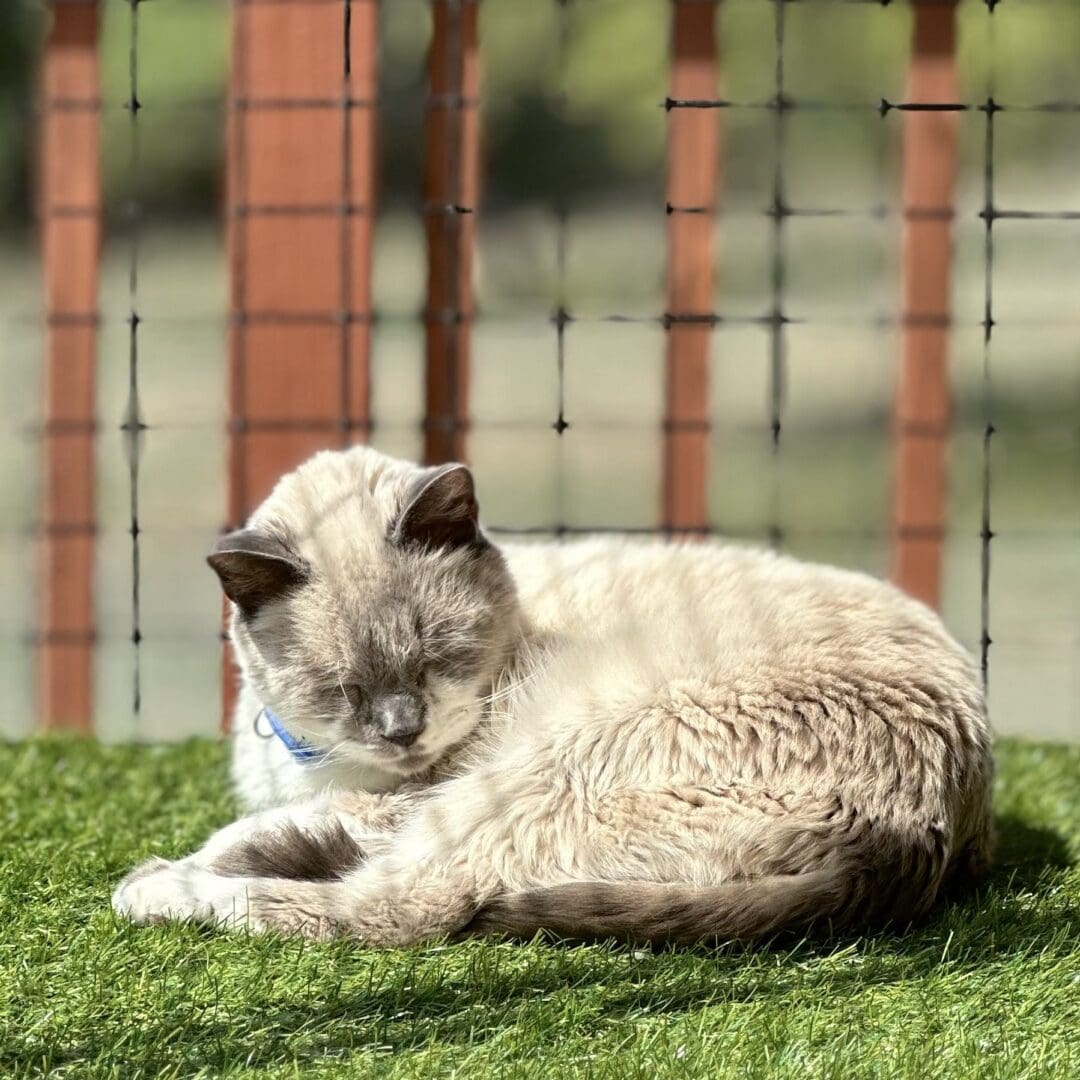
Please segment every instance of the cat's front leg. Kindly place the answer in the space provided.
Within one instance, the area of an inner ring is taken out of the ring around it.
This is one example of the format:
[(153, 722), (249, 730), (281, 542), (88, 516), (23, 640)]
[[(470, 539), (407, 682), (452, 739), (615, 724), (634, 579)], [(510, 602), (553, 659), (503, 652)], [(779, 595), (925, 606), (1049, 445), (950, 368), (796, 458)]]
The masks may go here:
[(113, 896), (113, 909), (139, 926), (172, 922), (191, 922), (220, 928), (247, 930), (254, 933), (273, 931), (323, 940), (348, 930), (348, 892), (342, 881), (316, 882), (215, 874), (186, 860), (136, 869), (120, 884)]
[[(137, 925), (161, 924), (168, 922), (191, 922), (227, 929), (245, 929), (256, 933), (273, 930), (315, 938), (326, 938), (339, 932), (340, 921), (336, 916), (340, 902), (341, 882), (310, 882), (218, 874), (199, 865), (190, 858), (172, 862), (153, 859), (130, 873), (115, 890), (112, 900), (114, 910)], [(288, 896), (288, 907), (273, 904), (273, 899)]]
[(171, 919), (239, 923), (247, 917), (247, 881), (259, 878), (289, 878), (311, 880), (334, 880), (355, 868), (370, 854), (377, 854), (389, 847), (389, 834), (382, 830), (394, 824), (411, 796), (366, 796), (354, 792), (348, 796), (329, 795), (294, 806), (278, 808), (244, 817), (213, 834), (202, 848), (181, 860), (169, 861), (154, 857), (134, 869), (118, 885), (111, 900), (114, 910), (140, 923)]
[(112, 894), (113, 910), (139, 925), (177, 921), (187, 921), (236, 926), (246, 925), (248, 920), (248, 899), (245, 879), (214, 874), (188, 859), (171, 862), (155, 858), (136, 868), (123, 879)]
[[(457, 930), (471, 918), (478, 903), (498, 885), (490, 862), (480, 857), (474, 865), (461, 843), (477, 829), (485, 832), (493, 826), (492, 815), (454, 797), (444, 797), (435, 815), (413, 814), (398, 832), (390, 834), (389, 850), (328, 875), (318, 872), (321, 866), (333, 861), (332, 852), (340, 837), (340, 824), (332, 815), (303, 829), (295, 822), (281, 820), (281, 810), (273, 827), (259, 829), (245, 821), (235, 822), (194, 855), (174, 863), (158, 860), (136, 870), (123, 881), (112, 898), (115, 910), (140, 924), (180, 920), (321, 938), (343, 933), (375, 946), (405, 945)], [(288, 861), (290, 873), (274, 872), (273, 867)]]

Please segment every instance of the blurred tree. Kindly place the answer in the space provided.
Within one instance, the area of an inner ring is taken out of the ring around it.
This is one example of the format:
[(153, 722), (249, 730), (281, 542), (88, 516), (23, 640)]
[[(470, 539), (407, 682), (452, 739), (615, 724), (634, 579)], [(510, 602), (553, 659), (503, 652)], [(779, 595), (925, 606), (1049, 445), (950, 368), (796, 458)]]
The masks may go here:
[(28, 221), (30, 215), (29, 162), (33, 108), (35, 59), (44, 33), (45, 13), (41, 6), (21, 0), (10, 0), (0, 6), (0, 216), (8, 220)]

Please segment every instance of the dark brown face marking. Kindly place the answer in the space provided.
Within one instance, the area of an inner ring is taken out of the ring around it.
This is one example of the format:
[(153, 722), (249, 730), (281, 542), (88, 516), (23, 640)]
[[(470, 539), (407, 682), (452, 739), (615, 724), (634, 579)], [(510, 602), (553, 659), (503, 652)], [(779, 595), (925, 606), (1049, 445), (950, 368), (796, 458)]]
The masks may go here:
[(426, 707), (421, 695), (399, 692), (380, 695), (373, 700), (371, 706), (372, 719), (381, 737), (391, 743), (404, 748), (412, 746), (426, 727)]
[(242, 530), (222, 536), (206, 560), (218, 575), (226, 596), (239, 607), (245, 617), (251, 618), (268, 602), (279, 598), (308, 581), (308, 566), (284, 542), (277, 538), (252, 530)]
[(483, 538), (478, 526), (478, 508), (472, 474), (465, 465), (453, 464), (425, 471), (410, 491), (404, 506), (390, 530), (390, 540), (399, 545), (413, 544), (435, 548), (455, 548), (481, 543)]

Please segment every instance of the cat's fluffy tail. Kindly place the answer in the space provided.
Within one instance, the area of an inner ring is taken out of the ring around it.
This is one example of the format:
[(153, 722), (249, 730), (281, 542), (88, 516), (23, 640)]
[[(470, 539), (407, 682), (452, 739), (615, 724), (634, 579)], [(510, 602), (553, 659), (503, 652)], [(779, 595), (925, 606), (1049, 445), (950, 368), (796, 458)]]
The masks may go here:
[(903, 926), (924, 916), (933, 904), (944, 881), (964, 866), (982, 865), (989, 850), (989, 837), (981, 829), (954, 858), (943, 826), (897, 833), (883, 822), (827, 806), (816, 818), (784, 820), (759, 848), (773, 857), (773, 868), (763, 874), (707, 886), (641, 881), (604, 881), (565, 883), (496, 895), (483, 904), (463, 932), (529, 937), (542, 930), (571, 939), (621, 938), (642, 942), (752, 941), (781, 931), (806, 929), (811, 923), (835, 928), (889, 923)]
[(782, 930), (805, 926), (826, 911), (835, 910), (847, 900), (845, 882), (833, 871), (819, 870), (801, 874), (773, 876), (707, 887), (643, 882), (608, 883), (604, 882), (570, 883), (503, 895), (488, 902), (465, 929), (466, 934), (499, 934), (526, 939), (541, 929), (568, 939), (620, 938), (643, 942), (693, 943), (706, 939), (749, 941)]
[(573, 939), (620, 938), (643, 942), (693, 943), (704, 940), (751, 941), (780, 931), (804, 929), (812, 923), (838, 927), (886, 922), (903, 925), (923, 917), (933, 903), (949, 867), (948, 849), (939, 833), (932, 830), (921, 836), (891, 837), (863, 821), (817, 838), (831, 852), (800, 871), (769, 874), (710, 886), (639, 881), (567, 883), (496, 896), (481, 907), (464, 933), (494, 933), (527, 938), (542, 930)]

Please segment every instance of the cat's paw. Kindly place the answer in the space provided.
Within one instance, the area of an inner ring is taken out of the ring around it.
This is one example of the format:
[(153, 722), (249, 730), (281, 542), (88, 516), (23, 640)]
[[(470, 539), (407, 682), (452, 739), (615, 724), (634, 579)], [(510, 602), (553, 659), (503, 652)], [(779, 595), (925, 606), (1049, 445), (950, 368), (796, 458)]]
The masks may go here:
[(126, 876), (115, 889), (111, 902), (114, 911), (141, 926), (169, 921), (191, 921), (216, 925), (241, 926), (248, 923), (248, 901), (245, 879), (219, 876), (186, 861), (170, 862), (160, 859), (153, 859), (138, 867)]

